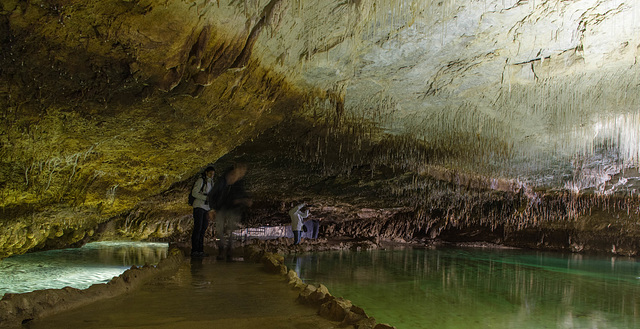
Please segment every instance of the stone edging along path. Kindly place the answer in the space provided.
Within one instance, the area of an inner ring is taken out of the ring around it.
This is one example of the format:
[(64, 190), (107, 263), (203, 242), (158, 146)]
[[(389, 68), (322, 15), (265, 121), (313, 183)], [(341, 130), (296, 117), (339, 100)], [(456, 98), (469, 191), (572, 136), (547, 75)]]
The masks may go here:
[[(105, 284), (95, 284), (84, 290), (68, 287), (60, 289), (48, 289), (18, 294), (5, 294), (0, 301), (0, 328), (12, 328), (19, 327), (32, 320), (37, 319), (126, 293), (142, 285), (151, 279), (163, 274), (177, 271), (185, 259), (182, 250), (172, 247), (168, 257), (164, 259), (156, 266), (146, 265), (142, 267), (134, 266)], [(352, 304), (349, 300), (331, 295), (326, 287), (321, 284), (317, 287), (303, 283), (295, 271), (286, 269), (283, 255), (268, 252), (256, 245), (244, 245), (244, 259), (262, 263), (267, 272), (281, 275), (293, 289), (299, 291), (297, 302), (318, 308), (318, 314), (329, 320), (339, 322), (341, 327), (352, 327), (358, 329), (390, 329), (395, 327), (385, 324), (377, 324), (374, 318), (367, 316), (363, 309)]]
[(180, 249), (171, 249), (168, 257), (164, 259), (156, 266), (147, 265), (140, 267), (133, 266), (107, 283), (95, 284), (86, 289), (79, 289), (68, 287), (60, 289), (47, 289), (17, 294), (7, 293), (0, 301), (0, 328), (7, 328), (18, 327), (32, 320), (75, 308), (101, 300), (117, 296), (130, 291), (140, 286), (149, 280), (163, 274), (176, 271), (184, 261), (184, 257)]
[(367, 316), (363, 309), (354, 305), (350, 301), (340, 297), (335, 297), (331, 295), (326, 287), (321, 284), (317, 287), (303, 282), (294, 270), (288, 270), (284, 263), (284, 256), (266, 251), (255, 245), (246, 245), (244, 248), (244, 254), (245, 260), (248, 259), (261, 262), (267, 271), (273, 273), (282, 275), (288, 282), (291, 287), (299, 291), (297, 302), (317, 307), (319, 315), (332, 321), (340, 322), (340, 327), (347, 327), (351, 326), (357, 329), (391, 329), (396, 327), (385, 324), (377, 324), (374, 318)]

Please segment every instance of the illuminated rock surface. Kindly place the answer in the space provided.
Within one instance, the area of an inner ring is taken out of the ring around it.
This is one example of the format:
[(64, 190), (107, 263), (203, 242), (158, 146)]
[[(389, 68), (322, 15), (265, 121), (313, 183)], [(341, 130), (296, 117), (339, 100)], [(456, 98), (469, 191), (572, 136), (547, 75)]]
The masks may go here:
[(313, 202), (312, 213), (326, 217), (325, 233), (363, 238), (484, 241), (539, 248), (636, 254), (640, 136), (638, 49), (640, 5), (630, 1), (461, 1), (365, 1), (299, 0), (243, 1), (33, 1), (5, 0), (0, 6), (0, 117), (0, 185), (2, 208), (0, 224), (0, 258), (36, 249), (71, 246), (95, 239), (126, 236), (135, 239), (184, 239), (190, 228), (190, 210), (185, 201), (190, 178), (206, 163), (242, 160), (250, 165), (249, 179), (255, 199), (252, 222), (285, 222), (289, 203), (303, 199)]

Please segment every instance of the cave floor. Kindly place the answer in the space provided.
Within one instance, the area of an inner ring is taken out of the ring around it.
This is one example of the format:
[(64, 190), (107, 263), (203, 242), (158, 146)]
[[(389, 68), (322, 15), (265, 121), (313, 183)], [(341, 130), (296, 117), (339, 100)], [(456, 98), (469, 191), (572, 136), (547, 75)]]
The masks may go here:
[(155, 278), (129, 293), (27, 323), (24, 328), (193, 328), (338, 328), (340, 323), (330, 321), (317, 315), (315, 307), (303, 305), (296, 302), (297, 292), (287, 285), (282, 276), (266, 272), (261, 264), (241, 261), (229, 263), (217, 260), (213, 257), (187, 259), (184, 266), (171, 276)]

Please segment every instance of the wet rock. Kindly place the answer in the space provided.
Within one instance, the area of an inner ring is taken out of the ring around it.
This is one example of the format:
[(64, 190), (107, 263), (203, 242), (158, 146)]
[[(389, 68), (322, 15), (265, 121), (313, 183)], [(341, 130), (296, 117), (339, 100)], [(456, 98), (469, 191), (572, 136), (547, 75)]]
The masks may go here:
[(362, 308), (352, 305), (346, 313), (344, 318), (341, 323), (343, 325), (354, 325), (358, 323), (362, 326), (365, 326), (372, 323), (375, 323), (375, 320), (369, 320), (369, 318), (366, 314)]
[(287, 275), (287, 269), (284, 263), (284, 258), (283, 256), (271, 253), (266, 253), (261, 257), (261, 262), (265, 265), (265, 269), (269, 272), (283, 275)]
[(320, 284), (319, 287), (312, 285), (304, 285), (304, 287), (300, 293), (298, 297), (298, 301), (302, 303), (310, 305), (319, 306), (326, 302), (331, 296), (328, 290), (324, 285)]
[(353, 325), (354, 329), (372, 329), (376, 326), (376, 322), (374, 318), (370, 317), (368, 317), (353, 323)]
[(352, 305), (351, 301), (345, 299), (341, 297), (336, 298), (331, 296), (327, 302), (323, 303), (320, 307), (319, 314), (324, 317), (333, 321), (343, 321), (347, 315), (350, 311)]
[(309, 289), (309, 285), (305, 284), (298, 276), (296, 272), (292, 270), (289, 270), (286, 275), (287, 281), (289, 285), (290, 286), (294, 289), (303, 292)]
[(299, 301), (306, 302), (309, 297), (317, 288), (314, 286), (309, 284), (305, 284), (303, 289), (302, 290), (299, 294), (298, 299)]
[(316, 304), (321, 304), (325, 302), (331, 295), (327, 287), (322, 284), (319, 284), (319, 287), (308, 296), (307, 300), (309, 303)]
[(286, 275), (288, 283), (290, 284), (294, 284), (298, 281), (300, 281), (300, 280), (297, 274), (294, 270), (289, 270)]

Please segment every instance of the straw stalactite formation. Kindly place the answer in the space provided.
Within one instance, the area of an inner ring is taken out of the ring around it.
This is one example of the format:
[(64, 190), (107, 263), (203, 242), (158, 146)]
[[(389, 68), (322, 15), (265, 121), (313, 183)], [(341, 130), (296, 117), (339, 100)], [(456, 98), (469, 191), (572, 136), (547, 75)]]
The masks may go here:
[(0, 258), (29, 251), (79, 245), (98, 239), (187, 239), (191, 210), (184, 200), (192, 180), (206, 164), (215, 163), (219, 170), (237, 161), (249, 164), (248, 182), (255, 202), (247, 219), (249, 225), (287, 223), (286, 210), (301, 199), (311, 202), (314, 215), (324, 217), (323, 234), (379, 241), (481, 241), (524, 247), (637, 254), (637, 234), (640, 142), (639, 4), (630, 1), (404, 0), (293, 0), (198, 0), (193, 2), (148, 0), (90, 1), (66, 0), (11, 0), (0, 3), (0, 208)]

